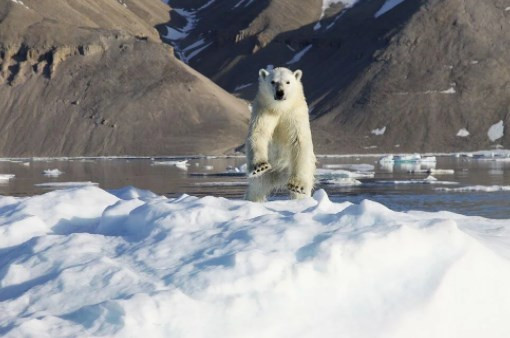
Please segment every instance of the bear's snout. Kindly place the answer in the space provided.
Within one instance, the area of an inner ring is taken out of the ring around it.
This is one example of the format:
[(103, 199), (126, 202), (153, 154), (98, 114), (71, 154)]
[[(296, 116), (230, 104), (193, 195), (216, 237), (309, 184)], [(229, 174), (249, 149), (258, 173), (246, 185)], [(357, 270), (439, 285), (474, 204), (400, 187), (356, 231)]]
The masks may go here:
[(283, 99), (285, 94), (283, 89), (279, 88), (277, 88), (275, 92), (275, 99), (277, 100), (281, 100)]

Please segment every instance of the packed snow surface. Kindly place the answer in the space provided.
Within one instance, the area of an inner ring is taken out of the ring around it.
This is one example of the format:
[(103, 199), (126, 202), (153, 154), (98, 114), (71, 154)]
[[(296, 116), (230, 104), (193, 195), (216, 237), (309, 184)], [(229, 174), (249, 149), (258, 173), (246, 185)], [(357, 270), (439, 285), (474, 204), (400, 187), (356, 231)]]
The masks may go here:
[(358, 204), (331, 202), (324, 190), (317, 191), (312, 198), (296, 201), (273, 201), (262, 204), (212, 197), (198, 198), (186, 195), (170, 199), (130, 187), (108, 192), (92, 185), (24, 198), (0, 197), (0, 334), (11, 337), (113, 336), (118, 337), (410, 337), (510, 337), (510, 287), (510, 220), (494, 220), (443, 212), (395, 212), (378, 203), (366, 200)]

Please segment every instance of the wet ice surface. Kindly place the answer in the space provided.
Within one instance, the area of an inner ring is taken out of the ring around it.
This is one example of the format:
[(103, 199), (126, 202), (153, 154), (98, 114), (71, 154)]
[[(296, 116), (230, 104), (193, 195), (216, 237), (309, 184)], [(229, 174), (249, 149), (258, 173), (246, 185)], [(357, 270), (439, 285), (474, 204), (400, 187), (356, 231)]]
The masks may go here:
[[(510, 218), (510, 161), (447, 156), (437, 156), (437, 163), (379, 163), (380, 157), (356, 157), (319, 157), (318, 169), (321, 176), (317, 188), (324, 188), (332, 200), (338, 202), (348, 201), (356, 203), (368, 199), (379, 202), (396, 211), (413, 210), (435, 211), (446, 210), (466, 215), (477, 215), (492, 218)], [(73, 186), (96, 183), (103, 189), (116, 189), (130, 185), (170, 197), (177, 196), (183, 193), (198, 196), (210, 195), (231, 198), (242, 198), (247, 184), (244, 174), (238, 170), (245, 162), (243, 157), (215, 158), (189, 158), (184, 162), (182, 158), (122, 159), (11, 160), (0, 161), (0, 175), (16, 175), (9, 180), (0, 180), (0, 194), (14, 196), (32, 195)], [(49, 177), (42, 174), (47, 169), (62, 171), (61, 176)], [(285, 191), (274, 195), (270, 199), (286, 199)], [(428, 179), (431, 175), (436, 181)]]

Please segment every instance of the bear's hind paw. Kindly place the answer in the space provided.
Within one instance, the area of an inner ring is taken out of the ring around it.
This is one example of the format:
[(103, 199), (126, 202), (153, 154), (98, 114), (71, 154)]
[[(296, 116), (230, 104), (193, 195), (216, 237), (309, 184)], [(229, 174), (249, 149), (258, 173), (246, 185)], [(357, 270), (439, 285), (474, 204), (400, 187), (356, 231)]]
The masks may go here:
[(254, 177), (258, 177), (262, 175), (271, 169), (271, 165), (269, 163), (265, 162), (263, 162), (255, 164), (253, 169), (249, 175), (249, 177), (253, 178)]
[(287, 187), (290, 192), (293, 192), (299, 194), (305, 194), (305, 191), (304, 186), (298, 185), (292, 183), (288, 183)]

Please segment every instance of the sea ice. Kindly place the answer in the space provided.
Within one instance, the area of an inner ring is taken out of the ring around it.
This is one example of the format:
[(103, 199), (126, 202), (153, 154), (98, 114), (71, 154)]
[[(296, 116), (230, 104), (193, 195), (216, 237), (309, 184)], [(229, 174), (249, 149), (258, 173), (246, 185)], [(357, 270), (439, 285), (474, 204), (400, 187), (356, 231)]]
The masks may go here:
[(441, 187), (442, 188), (437, 188), (435, 189), (439, 191), (452, 192), (476, 192), (474, 191), (483, 192), (493, 192), (510, 191), (510, 186), (495, 185), (489, 186), (480, 185), (476, 185), (474, 186), (468, 186), (452, 188), (447, 188)]
[(378, 203), (366, 200), (358, 204), (332, 202), (323, 190), (316, 191), (314, 197), (296, 201), (284, 200), (260, 203), (211, 197), (198, 198), (186, 195), (170, 199), (129, 187), (109, 193), (95, 186), (49, 192), (39, 196), (20, 198), (0, 196), (0, 329), (2, 335), (10, 337), (108, 336), (113, 337), (371, 337), (413, 338), (438, 337), (510, 337), (510, 289), (510, 220), (498, 220), (440, 212), (395, 212)]
[(63, 172), (58, 169), (47, 169), (43, 171), (43, 175), (51, 177), (57, 177), (63, 174)]

